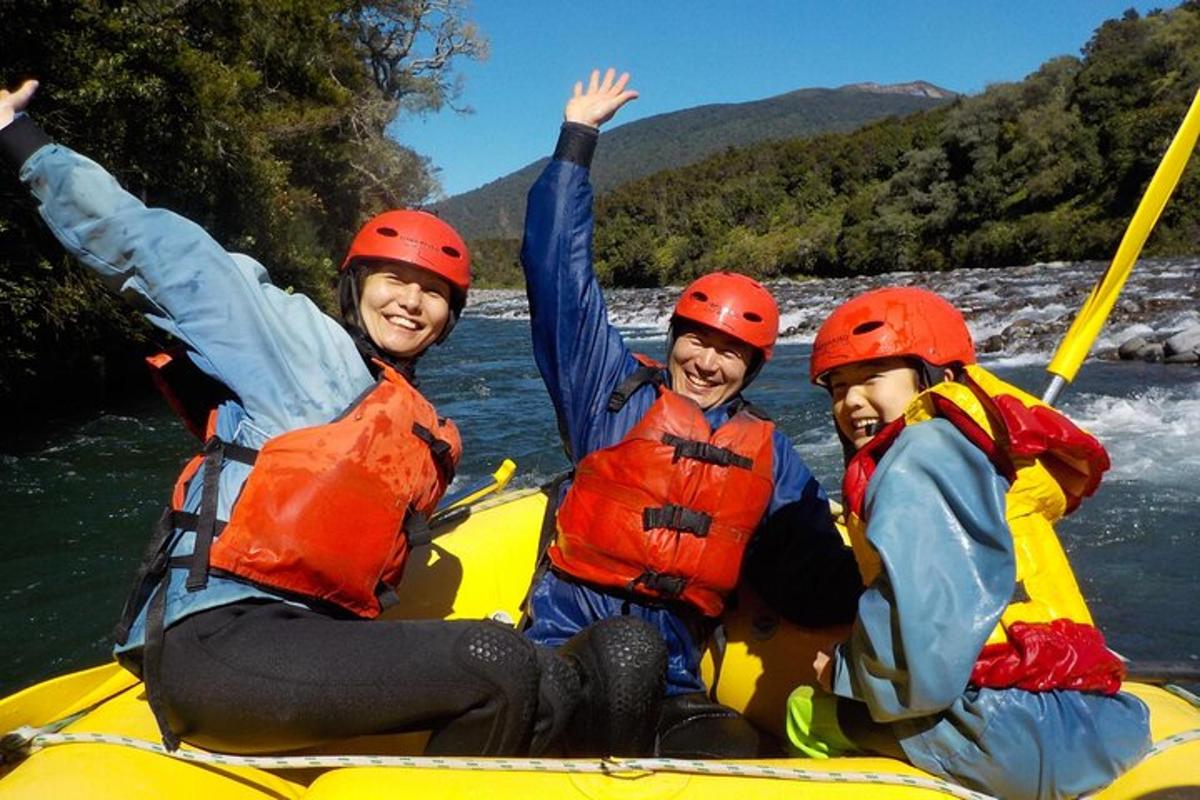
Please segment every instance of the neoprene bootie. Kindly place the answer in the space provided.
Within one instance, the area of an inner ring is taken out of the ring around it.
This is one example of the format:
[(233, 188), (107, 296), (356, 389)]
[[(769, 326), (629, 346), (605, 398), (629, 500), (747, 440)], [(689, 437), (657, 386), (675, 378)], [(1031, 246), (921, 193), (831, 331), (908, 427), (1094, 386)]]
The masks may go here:
[(664, 702), (658, 727), (656, 755), (663, 758), (711, 759), (747, 759), (759, 756), (760, 738), (754, 726), (743, 716), (733, 709), (710, 700), (703, 691), (667, 697)]

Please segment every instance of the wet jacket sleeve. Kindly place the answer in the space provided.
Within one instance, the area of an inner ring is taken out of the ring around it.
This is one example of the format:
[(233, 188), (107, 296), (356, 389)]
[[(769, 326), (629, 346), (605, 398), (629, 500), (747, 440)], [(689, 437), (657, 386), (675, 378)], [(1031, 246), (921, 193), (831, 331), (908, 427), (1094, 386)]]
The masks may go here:
[[(307, 298), (286, 293), (271, 284), (265, 268), (247, 256), (228, 253), (196, 224), (168, 210), (149, 208), (119, 185), (101, 166), (63, 146), (42, 141), (34, 152), (24, 154), (19, 174), (39, 203), (40, 214), (61, 244), (104, 282), (108, 289), (128, 300), (154, 324), (185, 342), (198, 366), (236, 393), (250, 420), (267, 434), (331, 418), (369, 383), (369, 377), (348, 336)], [(0, 140), (7, 140), (11, 126), (0, 132)]]
[(837, 648), (834, 658), (834, 693), (865, 702), (875, 721), (886, 722), (935, 713), (946, 708), (965, 691), (973, 663), (1012, 595), (1015, 579), (1013, 544), (1005, 517), (1006, 483), (983, 454), (945, 420), (934, 420), (906, 428), (880, 463), (868, 487), (865, 503), (868, 541), (878, 550), (884, 568), (880, 576), (862, 595), (850, 639)]
[(774, 610), (797, 624), (813, 627), (852, 622), (862, 588), (860, 575), (851, 550), (844, 543), (834, 524), (825, 492), (785, 435), (776, 429), (774, 439), (774, 465), (775, 489), (768, 511), (747, 552), (744, 564), (744, 577)]
[(588, 127), (567, 122), (563, 127), (556, 152), (529, 193), (521, 257), (530, 305), (533, 348), (537, 363), (557, 413), (560, 428), (576, 461), (596, 448), (612, 444), (600, 429), (611, 416), (605, 410), (609, 395), (620, 380), (638, 366), (615, 327), (609, 323), (604, 298), (593, 271), (591, 257), (593, 226), (592, 191), (587, 172), (597, 133)]

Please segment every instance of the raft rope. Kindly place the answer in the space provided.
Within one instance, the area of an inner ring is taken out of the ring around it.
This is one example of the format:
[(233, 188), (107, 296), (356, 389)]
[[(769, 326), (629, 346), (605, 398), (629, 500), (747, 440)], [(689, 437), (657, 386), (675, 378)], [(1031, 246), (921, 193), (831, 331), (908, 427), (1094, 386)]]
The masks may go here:
[[(161, 744), (119, 735), (96, 733), (51, 733), (24, 725), (4, 738), (11, 746), (19, 740), (26, 755), (47, 746), (66, 744), (104, 744), (128, 747), (189, 762), (215, 766), (266, 769), (294, 769), (360, 767), (400, 767), (426, 769), (507, 772), (572, 773), (608, 774), (620, 777), (640, 773), (669, 773), (778, 779), (805, 782), (888, 785), (925, 789), (941, 792), (965, 800), (993, 800), (990, 796), (935, 778), (872, 772), (824, 771), (795, 768), (682, 759), (645, 758), (589, 760), (539, 759), (489, 759), (398, 756), (237, 756), (182, 749), (169, 753)], [(1200, 729), (1191, 729), (1160, 740), (1143, 757), (1143, 761), (1182, 744), (1200, 740)]]

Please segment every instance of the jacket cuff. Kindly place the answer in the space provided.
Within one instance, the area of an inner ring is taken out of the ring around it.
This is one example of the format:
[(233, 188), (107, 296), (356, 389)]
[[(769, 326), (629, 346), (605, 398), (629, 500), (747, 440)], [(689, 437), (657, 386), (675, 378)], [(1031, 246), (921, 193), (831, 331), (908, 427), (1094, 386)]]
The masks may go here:
[(0, 155), (10, 165), (17, 171), (31, 155), (43, 146), (52, 143), (50, 137), (36, 125), (30, 117), (22, 113), (17, 115), (11, 123), (0, 130)]
[(598, 138), (599, 131), (595, 128), (584, 124), (572, 122), (564, 122), (561, 127), (560, 134), (553, 157), (556, 160), (568, 161), (586, 168), (590, 167)]

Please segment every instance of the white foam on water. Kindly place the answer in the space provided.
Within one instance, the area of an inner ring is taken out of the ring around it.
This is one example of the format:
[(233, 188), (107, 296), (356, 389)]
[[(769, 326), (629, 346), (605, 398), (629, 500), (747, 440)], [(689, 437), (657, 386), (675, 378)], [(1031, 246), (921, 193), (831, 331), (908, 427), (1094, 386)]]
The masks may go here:
[(1074, 398), (1065, 408), (1070, 417), (1099, 438), (1108, 450), (1113, 464), (1106, 480), (1143, 481), (1176, 487), (1192, 486), (1200, 474), (1200, 451), (1195, 444), (1200, 431), (1200, 383), (1168, 388), (1156, 387), (1130, 397), (1118, 397), (1103, 395), (1082, 395)]
[(1018, 353), (1020, 354), (991, 356), (982, 356), (978, 359), (982, 365), (989, 369), (1001, 369), (1034, 365), (1046, 365), (1050, 359), (1050, 353), (1030, 352)]

